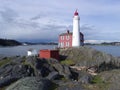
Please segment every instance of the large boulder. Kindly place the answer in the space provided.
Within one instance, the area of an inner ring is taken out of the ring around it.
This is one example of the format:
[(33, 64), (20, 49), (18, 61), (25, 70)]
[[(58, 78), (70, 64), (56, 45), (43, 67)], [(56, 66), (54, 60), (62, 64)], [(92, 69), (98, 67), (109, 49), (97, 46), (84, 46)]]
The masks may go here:
[(34, 76), (34, 69), (29, 65), (15, 65), (12, 70), (10, 74), (13, 76), (24, 77), (30, 76)]
[(6, 77), (2, 79), (0, 79), (0, 88), (4, 87), (5, 86), (9, 85), (14, 82), (18, 80), (20, 78), (16, 77)]
[(53, 66), (61, 76), (62, 74), (66, 79), (70, 79), (72, 76), (69, 66), (65, 65), (61, 65), (60, 63), (57, 63), (53, 65)]
[(54, 71), (50, 73), (49, 74), (46, 78), (50, 80), (55, 80), (53, 79), (59, 78), (59, 76), (58, 72)]
[(21, 79), (16, 82), (7, 88), (6, 90), (54, 90), (55, 89), (57, 85), (52, 82), (51, 81), (47, 79), (43, 79), (36, 77), (27, 77), (22, 79)]
[(89, 84), (91, 81), (93, 77), (93, 76), (86, 71), (82, 70), (80, 71), (76, 69), (72, 68), (70, 68), (70, 70), (72, 74), (72, 79), (79, 82), (83, 84)]
[(15, 77), (13, 76), (17, 77), (21, 77), (32, 76), (34, 75), (34, 71), (32, 67), (29, 65), (15, 64), (9, 63), (11, 64), (7, 64), (1, 67), (0, 70), (0, 77), (3, 78), (7, 77), (8, 76)]
[(86, 84), (90, 83), (92, 79), (92, 75), (90, 75), (90, 74), (86, 72), (80, 71), (79, 74), (78, 78), (78, 82), (80, 82), (84, 84)]
[(76, 64), (74, 65), (81, 66), (85, 66), (89, 67), (97, 65), (98, 67), (101, 63), (105, 62), (106, 63), (112, 62), (118, 67), (120, 67), (120, 58), (113, 57), (112, 55), (107, 54), (103, 52), (98, 51), (92, 48), (84, 46), (84, 47), (75, 48), (71, 48), (65, 49), (60, 50), (60, 57), (61, 55), (60, 59), (66, 60), (70, 60), (74, 63)]
[[(68, 79), (70, 79), (72, 74), (71, 73), (70, 68), (69, 70), (69, 66), (63, 65), (60, 64), (57, 60), (51, 59), (47, 60), (49, 59), (37, 59), (36, 62), (36, 68), (37, 72), (41, 75), (38, 76), (42, 75), (40, 76), (45, 77), (49, 76), (48, 77), (50, 76), (51, 78), (51, 75), (54, 76), (54, 74), (59, 74), (56, 76), (63, 76)], [(56, 72), (58, 73), (55, 73)]]
[(56, 70), (52, 67), (52, 64), (48, 63), (48, 60), (46, 59), (39, 59), (39, 57), (36, 61), (35, 67), (36, 71), (38, 74), (38, 76), (47, 77), (49, 74), (50, 73)]
[(34, 76), (34, 69), (29, 65), (17, 64), (13, 63), (10, 63), (6, 64), (1, 67), (0, 68), (0, 87), (3, 87), (8, 85), (21, 78), (30, 76)]

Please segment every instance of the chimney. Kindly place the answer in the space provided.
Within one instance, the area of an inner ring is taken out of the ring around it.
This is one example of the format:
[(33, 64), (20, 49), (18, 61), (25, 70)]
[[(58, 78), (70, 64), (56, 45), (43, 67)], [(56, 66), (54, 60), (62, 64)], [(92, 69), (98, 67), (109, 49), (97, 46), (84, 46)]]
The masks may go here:
[(69, 30), (67, 30), (67, 34), (69, 34)]

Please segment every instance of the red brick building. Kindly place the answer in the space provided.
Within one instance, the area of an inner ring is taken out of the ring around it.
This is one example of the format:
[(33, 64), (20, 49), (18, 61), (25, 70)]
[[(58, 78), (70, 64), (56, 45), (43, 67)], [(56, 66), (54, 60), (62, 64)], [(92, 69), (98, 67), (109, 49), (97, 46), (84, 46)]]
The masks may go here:
[(47, 58), (45, 59), (53, 58), (59, 60), (59, 50), (50, 50), (46, 49), (44, 50), (40, 50), (39, 55), (40, 58)]
[[(72, 32), (69, 32), (69, 30), (67, 30), (67, 33), (63, 33), (59, 35), (59, 46), (57, 47), (62, 48), (67, 48), (72, 47)], [(80, 31), (80, 43), (82, 47), (84, 44), (84, 36)]]

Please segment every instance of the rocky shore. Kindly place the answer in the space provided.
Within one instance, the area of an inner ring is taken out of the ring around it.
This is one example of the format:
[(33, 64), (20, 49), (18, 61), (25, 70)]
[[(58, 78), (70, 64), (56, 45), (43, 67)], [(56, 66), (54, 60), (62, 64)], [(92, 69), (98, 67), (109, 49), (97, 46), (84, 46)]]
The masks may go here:
[(25, 57), (27, 56), (22, 57), (18, 56), (12, 57), (0, 57), (0, 90), (119, 90), (120, 86), (119, 81), (120, 83), (120, 58), (112, 56), (88, 47), (82, 47), (78, 48), (74, 48), (62, 49), (60, 51), (60, 60), (51, 59), (47, 59), (35, 57)]

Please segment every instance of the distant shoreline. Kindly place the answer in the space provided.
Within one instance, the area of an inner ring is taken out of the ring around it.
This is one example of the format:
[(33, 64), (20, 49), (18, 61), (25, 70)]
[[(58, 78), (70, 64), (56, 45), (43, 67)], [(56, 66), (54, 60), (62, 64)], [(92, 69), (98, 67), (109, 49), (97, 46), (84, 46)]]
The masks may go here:
[(20, 42), (16, 40), (8, 39), (0, 39), (0, 47), (6, 47), (13, 46), (17, 46), (24, 45), (22, 46), (31, 45), (58, 45), (58, 43), (52, 42), (41, 42), (37, 43), (27, 42)]

